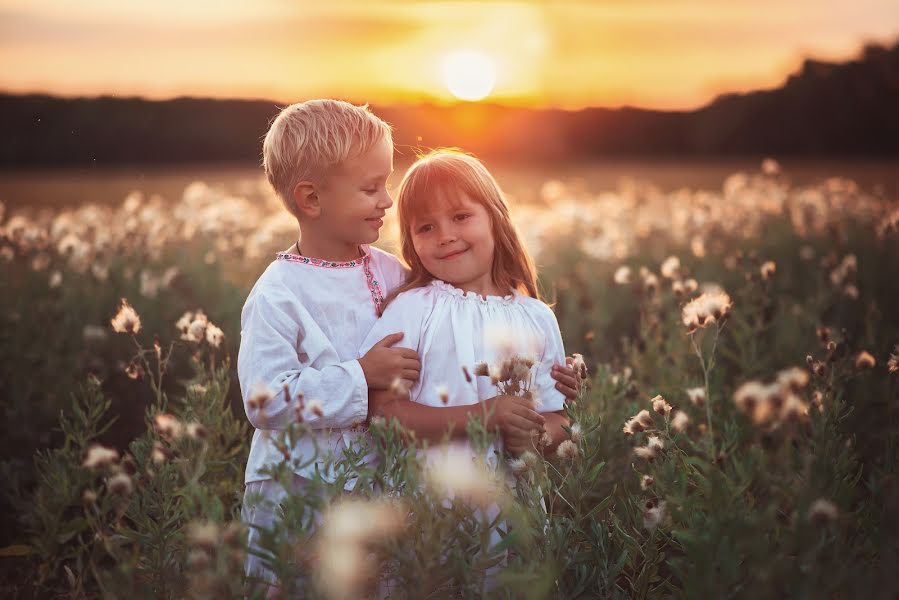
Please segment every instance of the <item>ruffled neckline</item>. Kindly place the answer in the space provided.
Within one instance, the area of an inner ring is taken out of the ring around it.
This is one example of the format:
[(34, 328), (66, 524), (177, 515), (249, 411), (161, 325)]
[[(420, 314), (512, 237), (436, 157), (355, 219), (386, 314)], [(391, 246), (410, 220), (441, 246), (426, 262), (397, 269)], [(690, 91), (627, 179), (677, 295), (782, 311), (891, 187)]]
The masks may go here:
[(441, 280), (435, 279), (430, 282), (430, 286), (442, 292), (466, 301), (479, 302), (483, 304), (513, 304), (516, 300), (517, 294), (514, 292), (504, 296), (494, 295), (489, 295), (483, 296), (472, 291), (465, 291)]

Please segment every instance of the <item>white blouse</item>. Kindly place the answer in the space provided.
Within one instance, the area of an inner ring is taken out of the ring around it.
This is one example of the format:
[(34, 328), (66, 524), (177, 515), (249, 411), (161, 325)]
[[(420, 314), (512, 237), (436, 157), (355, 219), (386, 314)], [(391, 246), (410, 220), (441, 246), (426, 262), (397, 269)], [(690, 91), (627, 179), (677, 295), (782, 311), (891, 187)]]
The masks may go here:
[[(388, 305), (384, 313), (371, 330), (360, 350), (363, 354), (388, 333), (402, 331), (405, 337), (395, 345), (417, 350), (422, 362), (421, 378), (411, 389), (411, 400), (434, 407), (470, 405), (496, 396), (499, 392), (488, 377), (475, 377), (473, 366), (480, 363), (496, 364), (509, 353), (531, 355), (535, 360), (531, 390), (538, 401), (538, 412), (551, 412), (563, 409), (565, 397), (556, 388), (550, 372), (554, 363), (566, 364), (562, 339), (555, 315), (544, 302), (515, 292), (507, 296), (480, 296), (472, 292), (465, 292), (442, 281), (434, 280), (429, 285), (402, 293)], [(495, 454), (499, 448), (488, 449), (488, 465), (496, 466)], [(474, 381), (468, 383), (462, 369), (466, 366)], [(453, 441), (454, 448), (468, 447), (468, 442)], [(434, 448), (426, 452), (427, 456), (434, 456), (440, 449)], [(448, 401), (445, 405), (440, 394), (448, 394)]]
[[(357, 260), (339, 263), (281, 253), (256, 282), (243, 307), (241, 318), (241, 338), (237, 366), (241, 391), (247, 416), (255, 429), (245, 475), (246, 483), (270, 478), (259, 470), (284, 459), (273, 443), (277, 431), (285, 429), (295, 418), (296, 399), (301, 391), (306, 401), (318, 400), (321, 404), (322, 416), (304, 412), (304, 419), (313, 429), (313, 435), (302, 437), (292, 450), (293, 458), (303, 460), (312, 456), (317, 443), (320, 453), (331, 451), (338, 457), (353, 435), (348, 429), (365, 421), (368, 409), (368, 386), (359, 361), (361, 344), (377, 319), (383, 297), (402, 283), (405, 273), (397, 258), (374, 247), (362, 246), (364, 256)], [(273, 397), (263, 408), (255, 408), (248, 403), (256, 385), (267, 385)], [(314, 463), (296, 472), (299, 476), (312, 477), (316, 468)], [(291, 398), (287, 400), (283, 391), (285, 384)]]

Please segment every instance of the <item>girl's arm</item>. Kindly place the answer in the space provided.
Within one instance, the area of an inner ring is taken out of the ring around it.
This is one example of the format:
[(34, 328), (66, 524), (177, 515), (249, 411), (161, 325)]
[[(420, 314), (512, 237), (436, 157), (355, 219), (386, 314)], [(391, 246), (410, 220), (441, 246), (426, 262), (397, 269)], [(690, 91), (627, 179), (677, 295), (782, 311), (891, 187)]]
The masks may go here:
[(525, 429), (542, 428), (546, 419), (532, 408), (530, 401), (518, 397), (506, 396), (498, 396), (473, 405), (446, 407), (432, 407), (398, 397), (393, 391), (371, 391), (369, 395), (369, 417), (381, 416), (386, 419), (396, 419), (409, 434), (407, 441), (418, 440), (426, 440), (430, 442), (441, 442), (448, 433), (450, 439), (466, 437), (466, 425), (471, 416), (479, 417), (484, 420), (487, 429), (504, 431), (514, 426)]

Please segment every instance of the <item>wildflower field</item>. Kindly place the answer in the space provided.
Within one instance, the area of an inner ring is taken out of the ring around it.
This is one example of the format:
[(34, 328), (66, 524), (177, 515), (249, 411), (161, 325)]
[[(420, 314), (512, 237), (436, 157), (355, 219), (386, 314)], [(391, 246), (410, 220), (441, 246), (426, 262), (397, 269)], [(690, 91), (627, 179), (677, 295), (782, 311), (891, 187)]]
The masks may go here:
[[(568, 407), (572, 437), (546, 460), (535, 450), (502, 462), (499, 474), (473, 462), (452, 460), (423, 471), (395, 423), (374, 421), (369, 445), (328, 459), (336, 484), (315, 483), (287, 499), (284, 524), (261, 533), (264, 561), (282, 582), (279, 597), (716, 598), (896, 598), (899, 557), (899, 315), (899, 200), (836, 178), (798, 187), (769, 159), (757, 172), (732, 174), (714, 191), (660, 189), (637, 182), (601, 194), (546, 180), (534, 202), (514, 204), (513, 214), (538, 263), (542, 290), (557, 314), (568, 352), (582, 354), (586, 370), (581, 396)], [(243, 577), (246, 532), (239, 521), (250, 432), (235, 380), (240, 309), (252, 283), (274, 254), (292, 243), (296, 227), (272, 195), (229, 195), (195, 182), (176, 200), (132, 194), (112, 206), (88, 204), (65, 210), (0, 209), (0, 391), (5, 421), (0, 595), (7, 598), (199, 598), (264, 597), (264, 587)], [(306, 431), (302, 416), (328, 398), (308, 399), (290, 429), (277, 436), (285, 448)], [(468, 431), (477, 444), (488, 444), (492, 435), (474, 420)], [(288, 482), (292, 464), (271, 464), (272, 476)], [(324, 512), (324, 525), (311, 537), (313, 512)], [(375, 468), (361, 462), (368, 449), (380, 457)], [(393, 250), (392, 222), (381, 244)]]

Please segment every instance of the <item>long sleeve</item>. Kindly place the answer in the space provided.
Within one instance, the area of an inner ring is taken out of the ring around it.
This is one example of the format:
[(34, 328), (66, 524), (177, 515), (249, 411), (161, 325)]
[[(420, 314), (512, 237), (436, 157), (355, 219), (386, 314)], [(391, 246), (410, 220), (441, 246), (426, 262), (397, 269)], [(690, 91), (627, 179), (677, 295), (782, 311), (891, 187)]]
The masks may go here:
[(369, 350), (378, 342), (389, 334), (403, 332), (403, 338), (393, 346), (401, 347), (419, 351), (419, 344), (426, 310), (429, 306), (422, 296), (423, 290), (413, 290), (404, 293), (395, 298), (386, 308), (384, 312), (369, 332), (360, 348), (360, 356), (364, 355)]
[[(242, 312), (242, 335), (238, 358), (238, 373), (246, 414), (253, 427), (263, 430), (281, 430), (296, 419), (295, 405), (301, 392), (307, 404), (315, 399), (321, 403), (321, 416), (304, 411), (303, 418), (313, 429), (346, 428), (365, 420), (368, 408), (368, 388), (362, 368), (356, 359), (341, 362), (332, 345), (304, 307), (292, 299), (254, 289), (247, 301)], [(272, 398), (262, 405), (252, 399), (259, 385), (267, 386)]]
[(535, 302), (534, 319), (544, 336), (545, 342), (536, 371), (534, 383), (534, 390), (540, 402), (539, 412), (552, 412), (564, 409), (565, 398), (563, 394), (555, 388), (556, 381), (551, 377), (551, 371), (553, 364), (565, 364), (565, 354), (563, 342), (557, 320), (551, 309), (544, 304)]

